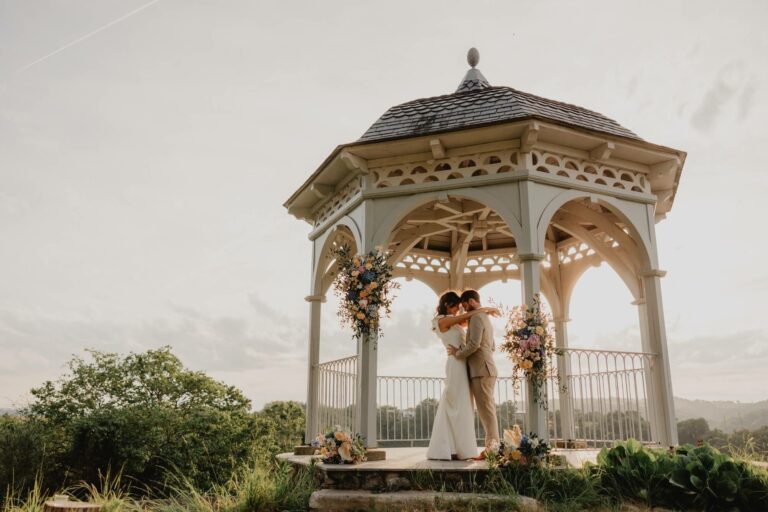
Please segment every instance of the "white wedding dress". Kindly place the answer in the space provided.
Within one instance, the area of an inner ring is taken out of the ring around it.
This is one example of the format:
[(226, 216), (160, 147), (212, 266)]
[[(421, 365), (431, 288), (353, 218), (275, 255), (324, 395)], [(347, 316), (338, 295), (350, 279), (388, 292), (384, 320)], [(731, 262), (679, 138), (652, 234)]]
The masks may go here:
[[(470, 392), (469, 379), (465, 360), (461, 360), (449, 355), (446, 362), (446, 377), (444, 390), (435, 416), (432, 433), (427, 453), (427, 459), (450, 460), (454, 454), (460, 459), (466, 459), (476, 456), (478, 451), (474, 423), (474, 415)], [(438, 322), (441, 317), (437, 317), (432, 322), (433, 330), (438, 336), (446, 347), (450, 345), (458, 348), (463, 342), (465, 334), (463, 329), (457, 325), (453, 326), (443, 333), (439, 329)]]

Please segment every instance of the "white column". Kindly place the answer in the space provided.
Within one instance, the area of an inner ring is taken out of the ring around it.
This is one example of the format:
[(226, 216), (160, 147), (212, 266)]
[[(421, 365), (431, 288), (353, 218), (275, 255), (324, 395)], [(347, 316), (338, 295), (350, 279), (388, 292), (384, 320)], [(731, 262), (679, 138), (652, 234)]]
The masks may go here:
[(321, 304), (326, 301), (325, 296), (318, 295), (305, 296), (305, 300), (309, 302), (310, 308), (308, 347), (308, 371), (305, 438), (305, 442), (308, 443), (319, 433), (318, 416), (318, 402), (319, 382), (318, 373), (320, 342)]
[(658, 430), (658, 440), (664, 446), (678, 445), (678, 440), (671, 377), (662, 299), (660, 278), (666, 275), (664, 271), (654, 269), (641, 274), (646, 301), (645, 314), (646, 319), (644, 323), (647, 330), (647, 342), (651, 352), (658, 354), (651, 368), (651, 377), (653, 392), (652, 400), (655, 406), (656, 422)]
[(358, 359), (357, 396), (358, 407), (357, 430), (365, 439), (367, 447), (377, 447), (377, 439), (376, 423), (377, 411), (377, 335), (373, 335), (367, 340), (359, 340), (357, 352)]
[[(650, 360), (644, 359), (644, 364), (643, 375), (645, 383), (645, 399), (647, 403), (648, 419), (651, 439), (657, 442), (660, 438), (660, 432), (656, 410), (658, 406), (658, 397), (656, 396), (653, 373)], [(631, 302), (637, 306), (641, 340), (642, 351), (646, 353), (654, 353), (650, 340), (648, 330), (648, 322), (646, 301), (644, 297)]]
[[(366, 447), (372, 448), (377, 446), (377, 359), (377, 335), (373, 334), (366, 340), (358, 340), (357, 347), (357, 415), (357, 433), (361, 434), (365, 440)], [(372, 234), (376, 232), (376, 226), (374, 222), (374, 203), (367, 199), (362, 206), (364, 214), (362, 224), (363, 246), (359, 248), (361, 255), (377, 248), (379, 242), (373, 239)]]
[[(547, 257), (543, 254), (528, 253), (518, 255), (520, 263), (520, 274), (522, 283), (522, 297), (523, 303), (529, 306), (532, 304), (534, 296), (540, 291), (540, 262)], [(543, 404), (537, 403), (534, 399), (533, 385), (529, 379), (526, 388), (526, 431), (536, 433), (541, 439), (548, 440), (549, 436), (547, 421), (547, 412)], [(546, 401), (546, 383), (541, 391), (543, 400)]]
[[(561, 430), (562, 436), (564, 440), (574, 439), (573, 405), (571, 399), (571, 391), (569, 385), (568, 378), (571, 373), (570, 364), (570, 356), (566, 353), (558, 358), (557, 369), (561, 386), (565, 386), (565, 390), (558, 390)], [(554, 319), (556, 344), (557, 348), (566, 349), (568, 346), (567, 322), (571, 320), (566, 317), (559, 317)]]

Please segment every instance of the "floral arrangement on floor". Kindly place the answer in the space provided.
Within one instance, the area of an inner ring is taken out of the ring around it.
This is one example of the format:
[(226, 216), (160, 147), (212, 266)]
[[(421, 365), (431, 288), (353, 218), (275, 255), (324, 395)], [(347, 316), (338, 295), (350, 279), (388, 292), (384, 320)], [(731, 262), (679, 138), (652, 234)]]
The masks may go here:
[(337, 426), (334, 430), (330, 431), (325, 434), (320, 434), (311, 442), (311, 446), (315, 448), (315, 455), (321, 455), (323, 463), (330, 464), (357, 464), (366, 460), (366, 452), (362, 436), (358, 434), (352, 435), (343, 430)]
[[(504, 335), (504, 341), (501, 345), (501, 351), (506, 352), (513, 362), (513, 377), (516, 383), (521, 376), (527, 377), (534, 390), (534, 401), (547, 409), (547, 401), (545, 397), (546, 381), (549, 375), (550, 361), (556, 356), (563, 354), (563, 350), (556, 348), (554, 336), (551, 327), (551, 316), (543, 310), (539, 294), (535, 294), (531, 305), (516, 306), (509, 313)], [(558, 374), (554, 374), (560, 388), (564, 390)]]
[(493, 467), (504, 467), (512, 464), (527, 465), (540, 465), (545, 462), (552, 448), (548, 443), (542, 440), (535, 433), (523, 434), (519, 426), (515, 425), (510, 429), (505, 429), (503, 433), (503, 439), (497, 446), (491, 446), (491, 452), (488, 458), (489, 464)]
[(391, 314), (392, 290), (398, 288), (398, 284), (392, 281), (393, 268), (389, 263), (387, 254), (373, 250), (366, 255), (352, 255), (348, 246), (343, 246), (335, 252), (338, 270), (334, 283), (334, 289), (341, 302), (339, 316), (343, 324), (348, 324), (352, 327), (354, 336), (358, 340), (362, 339), (367, 341), (374, 334), (377, 338), (381, 334), (380, 321), (382, 310), (387, 317)]

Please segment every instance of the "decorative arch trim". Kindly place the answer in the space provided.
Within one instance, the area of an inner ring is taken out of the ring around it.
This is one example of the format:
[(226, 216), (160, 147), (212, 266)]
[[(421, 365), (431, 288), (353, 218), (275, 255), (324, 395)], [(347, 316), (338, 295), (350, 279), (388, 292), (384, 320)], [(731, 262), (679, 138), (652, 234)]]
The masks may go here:
[(573, 200), (586, 198), (606, 206), (624, 222), (630, 230), (633, 240), (637, 243), (642, 264), (648, 268), (652, 267), (652, 256), (654, 249), (650, 235), (646, 226), (640, 226), (630, 218), (629, 214), (624, 210), (624, 205), (614, 198), (576, 190), (566, 190), (561, 192), (548, 203), (539, 216), (536, 227), (537, 231), (537, 240), (543, 247), (546, 236), (546, 231), (553, 218), (563, 205)]

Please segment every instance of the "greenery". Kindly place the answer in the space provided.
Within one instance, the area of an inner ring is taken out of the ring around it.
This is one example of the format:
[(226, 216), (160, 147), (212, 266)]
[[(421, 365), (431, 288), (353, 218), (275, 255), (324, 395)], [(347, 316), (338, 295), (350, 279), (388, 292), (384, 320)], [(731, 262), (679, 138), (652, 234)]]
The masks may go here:
[(768, 461), (768, 424), (754, 430), (742, 429), (728, 434), (719, 429), (711, 429), (706, 418), (695, 418), (678, 422), (678, 435), (680, 444), (697, 444), (706, 443), (732, 455), (741, 456), (748, 454), (752, 460)]
[[(239, 390), (187, 369), (167, 348), (123, 356), (91, 351), (86, 358), (73, 358), (64, 377), (33, 390), (34, 401), (21, 414), (0, 416), (0, 512), (40, 512), (47, 496), (63, 491), (78, 498), (104, 504), (103, 511), (202, 512), (227, 512), (307, 510), (309, 497), (316, 487), (313, 467), (297, 470), (274, 459), (276, 453), (287, 451), (303, 441), (304, 407), (296, 402), (273, 402), (257, 412), (250, 411), (250, 403)], [(683, 510), (768, 510), (768, 473), (743, 460), (756, 458), (765, 453), (768, 428), (729, 434), (710, 429), (705, 419), (680, 422), (680, 440), (692, 442), (673, 451), (651, 449), (631, 440), (602, 450), (596, 464), (577, 469), (509, 464), (468, 480), (452, 481), (443, 474), (414, 474), (411, 482), (416, 488), (531, 496), (545, 504), (548, 510), (612, 510), (627, 502)], [(378, 414), (390, 416), (390, 428), (405, 428), (425, 436), (437, 403), (428, 399), (409, 411), (381, 407)], [(514, 414), (514, 404), (504, 404)]]
[(650, 506), (659, 506), (679, 509), (748, 511), (757, 510), (768, 510), (768, 474), (747, 462), (735, 459), (708, 445), (697, 447), (685, 445), (672, 452), (664, 450), (655, 450), (644, 447), (637, 441), (632, 440), (601, 450), (595, 472), (599, 476), (600, 487), (615, 500), (637, 501)]
[(187, 370), (168, 348), (123, 356), (89, 350), (87, 359), (77, 357), (69, 362), (66, 374), (55, 382), (48, 382), (31, 391), (35, 399), (19, 416), (0, 416), (0, 493), (10, 489), (25, 492), (37, 485), (44, 493), (82, 482), (94, 485), (108, 469), (120, 470), (123, 479), (139, 483), (147, 495), (160, 496), (170, 493), (169, 480), (181, 474), (189, 484), (205, 491), (225, 484), (246, 465), (271, 463), (275, 453), (287, 451), (302, 441), (304, 425), (303, 405), (293, 402), (269, 403), (261, 412), (251, 413), (249, 400), (237, 389), (214, 380), (203, 373)]

